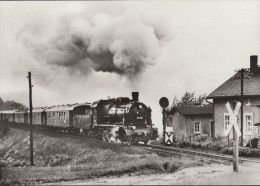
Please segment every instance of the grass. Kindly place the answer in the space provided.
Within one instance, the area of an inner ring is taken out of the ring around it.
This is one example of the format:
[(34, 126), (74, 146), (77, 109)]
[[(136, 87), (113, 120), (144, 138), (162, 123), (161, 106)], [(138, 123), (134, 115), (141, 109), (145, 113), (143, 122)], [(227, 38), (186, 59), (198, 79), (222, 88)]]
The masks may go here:
[[(84, 180), (107, 176), (111, 176), (115, 175), (118, 176), (126, 174), (133, 175), (140, 175), (158, 173), (171, 173), (183, 167), (184, 164), (175, 161), (159, 159), (155, 158), (153, 161), (149, 160), (130, 160), (126, 162), (111, 162), (89, 163), (77, 165), (73, 165), (50, 167), (8, 167), (4, 169), (3, 173), (3, 178), (2, 183), (8, 184), (13, 183), (40, 183), (61, 181), (78, 180)], [(193, 166), (201, 165), (193, 162)]]
[[(0, 163), (5, 166), (2, 171), (2, 179), (0, 183), (5, 184), (39, 183), (50, 182), (54, 182), (68, 180), (83, 180), (99, 177), (115, 175), (131, 174), (139, 175), (157, 173), (170, 173), (185, 167), (202, 165), (201, 163), (186, 159), (180, 159), (172, 157), (161, 157), (156, 154), (148, 152), (139, 148), (127, 146), (122, 146), (95, 141), (87, 139), (83, 139), (72, 137), (68, 137), (57, 134), (53, 134), (45, 132), (41, 133), (38, 131), (34, 131), (34, 161), (36, 165), (33, 167), (29, 166), (29, 132), (25, 130), (10, 128), (6, 133), (1, 135), (0, 153), (1, 155)], [(0, 129), (4, 127), (0, 123)]]

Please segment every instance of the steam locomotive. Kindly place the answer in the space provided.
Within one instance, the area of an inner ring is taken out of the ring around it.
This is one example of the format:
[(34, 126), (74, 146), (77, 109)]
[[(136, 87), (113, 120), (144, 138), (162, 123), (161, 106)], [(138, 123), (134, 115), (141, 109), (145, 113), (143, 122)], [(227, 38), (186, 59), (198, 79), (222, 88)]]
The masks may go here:
[[(158, 136), (158, 129), (152, 124), (151, 115), (151, 109), (138, 100), (139, 94), (138, 92), (132, 92), (132, 99), (125, 97), (121, 97), (114, 99), (100, 100), (93, 103), (88, 103), (61, 105), (42, 108), (34, 108), (32, 111), (32, 124), (38, 128), (41, 128), (63, 132), (75, 133), (79, 135), (88, 136), (95, 138), (99, 138), (109, 142), (126, 142), (129, 144), (140, 142), (148, 143), (151, 140), (156, 140)], [(29, 110), (25, 111), (12, 111), (0, 111), (0, 120), (22, 124), (29, 124), (30, 113)]]

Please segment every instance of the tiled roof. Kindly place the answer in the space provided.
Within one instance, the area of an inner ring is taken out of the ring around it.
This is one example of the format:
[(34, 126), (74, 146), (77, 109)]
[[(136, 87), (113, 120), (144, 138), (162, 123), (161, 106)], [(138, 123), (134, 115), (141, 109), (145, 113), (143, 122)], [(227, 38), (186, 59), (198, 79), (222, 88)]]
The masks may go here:
[[(209, 95), (207, 98), (229, 97), (236, 96), (240, 96), (241, 94), (241, 80), (239, 79), (240, 75), (240, 72), (237, 72), (237, 73), (221, 85), (210, 94)], [(243, 91), (244, 95), (249, 96), (256, 96), (260, 95), (260, 72), (256, 74), (252, 75), (249, 76), (249, 72), (245, 72), (244, 75), (245, 79), (244, 80), (244, 87)]]
[(175, 113), (177, 111), (181, 113), (183, 115), (204, 115), (213, 114), (213, 108), (210, 104), (210, 106), (184, 106), (180, 107), (180, 106), (173, 107), (169, 113), (171, 115)]

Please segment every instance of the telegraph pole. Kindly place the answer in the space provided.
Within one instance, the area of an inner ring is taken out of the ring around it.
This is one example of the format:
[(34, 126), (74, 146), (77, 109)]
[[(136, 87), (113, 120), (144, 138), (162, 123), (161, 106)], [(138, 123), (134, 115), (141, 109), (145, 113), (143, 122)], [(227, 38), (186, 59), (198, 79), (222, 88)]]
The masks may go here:
[(32, 121), (32, 92), (31, 77), (31, 72), (28, 72), (29, 86), (29, 99), (30, 115), (30, 162), (32, 167), (34, 165), (33, 156), (33, 136)]
[(244, 119), (243, 115), (243, 111), (244, 97), (244, 79), (249, 79), (250, 75), (250, 74), (245, 77), (245, 71), (246, 72), (247, 72), (246, 74), (250, 72), (249, 71), (248, 69), (241, 68), (243, 69), (238, 70), (237, 72), (241, 73), (240, 74), (240, 76), (239, 77), (235, 77), (235, 79), (240, 79), (241, 85), (240, 84), (241, 88), (240, 98), (241, 104), (241, 110), (240, 115), (241, 113), (240, 117), (241, 123), (241, 141), (240, 146), (243, 146), (243, 119)]

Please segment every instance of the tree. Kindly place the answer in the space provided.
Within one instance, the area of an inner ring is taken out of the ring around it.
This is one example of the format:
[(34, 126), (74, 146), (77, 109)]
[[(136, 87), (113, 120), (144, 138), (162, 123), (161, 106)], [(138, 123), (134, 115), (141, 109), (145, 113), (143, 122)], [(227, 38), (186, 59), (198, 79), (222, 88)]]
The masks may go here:
[(193, 105), (195, 101), (195, 99), (194, 92), (190, 93), (192, 92), (186, 92), (182, 98), (181, 101), (182, 106), (186, 106)]
[(207, 96), (206, 97), (206, 93), (205, 93), (201, 95), (200, 95), (198, 99), (196, 100), (198, 104), (199, 103), (201, 105), (202, 105), (204, 101), (205, 101)]
[(4, 102), (0, 97), (0, 109), (3, 110), (24, 110), (28, 108), (24, 105), (20, 103), (13, 101), (9, 101), (9, 100)]
[(175, 95), (172, 105), (172, 106), (176, 106), (180, 103), (179, 102), (177, 95)]
[(200, 105), (205, 104), (202, 102), (204, 102), (206, 98), (206, 94), (205, 93), (201, 95), (197, 98), (195, 96), (195, 92), (186, 92), (181, 99), (180, 101), (176, 95), (175, 94), (174, 99), (171, 105), (171, 108), (175, 106), (185, 106)]
[(4, 102), (0, 96), (0, 108), (3, 106)]

